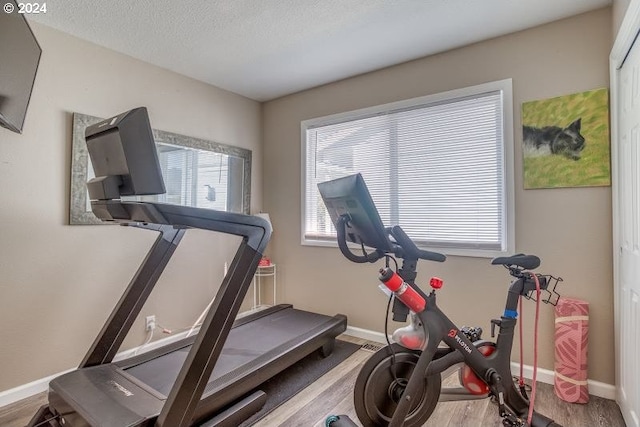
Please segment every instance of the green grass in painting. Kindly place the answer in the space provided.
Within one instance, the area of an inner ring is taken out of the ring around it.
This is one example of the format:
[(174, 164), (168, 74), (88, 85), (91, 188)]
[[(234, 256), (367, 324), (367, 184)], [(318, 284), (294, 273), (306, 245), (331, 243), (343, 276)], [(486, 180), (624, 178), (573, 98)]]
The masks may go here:
[(609, 132), (608, 89), (600, 89), (551, 99), (523, 103), (522, 111), (522, 125), (538, 127), (551, 126), (565, 127), (575, 120), (581, 117), (581, 133), (586, 140), (586, 144), (579, 160), (575, 161), (559, 155), (536, 157), (525, 157), (524, 162), (524, 180), (525, 188), (542, 188), (588, 186), (610, 186), (610, 155)]

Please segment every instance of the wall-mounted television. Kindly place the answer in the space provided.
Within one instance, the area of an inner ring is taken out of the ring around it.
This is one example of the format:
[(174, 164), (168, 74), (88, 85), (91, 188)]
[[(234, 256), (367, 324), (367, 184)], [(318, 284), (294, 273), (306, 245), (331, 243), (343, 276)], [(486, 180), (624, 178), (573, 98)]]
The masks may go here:
[(4, 8), (0, 13), (0, 125), (14, 132), (22, 133), (26, 115), (37, 70), (42, 51), (24, 15), (19, 13), (19, 8), (14, 0), (2, 0)]

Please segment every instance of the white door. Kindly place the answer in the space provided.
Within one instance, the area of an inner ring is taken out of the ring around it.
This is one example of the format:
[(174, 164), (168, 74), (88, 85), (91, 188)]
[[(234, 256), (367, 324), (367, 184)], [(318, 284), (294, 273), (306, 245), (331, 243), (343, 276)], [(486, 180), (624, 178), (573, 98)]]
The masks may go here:
[(617, 211), (619, 256), (618, 261), (618, 304), (619, 328), (617, 361), (618, 365), (618, 402), (628, 427), (640, 427), (640, 365), (638, 357), (640, 353), (640, 163), (640, 41), (635, 41), (622, 66), (617, 72), (617, 151), (618, 207)]

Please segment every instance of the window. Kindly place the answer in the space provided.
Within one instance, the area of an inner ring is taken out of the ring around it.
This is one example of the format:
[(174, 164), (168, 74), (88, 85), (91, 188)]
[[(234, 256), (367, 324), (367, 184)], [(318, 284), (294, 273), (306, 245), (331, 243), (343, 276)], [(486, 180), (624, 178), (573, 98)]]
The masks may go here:
[(489, 257), (513, 251), (513, 149), (511, 79), (302, 122), (303, 158), (303, 244), (335, 244), (335, 230), (317, 190), (318, 183), (359, 172), (363, 175), (385, 225), (399, 224), (421, 247), (452, 254)]

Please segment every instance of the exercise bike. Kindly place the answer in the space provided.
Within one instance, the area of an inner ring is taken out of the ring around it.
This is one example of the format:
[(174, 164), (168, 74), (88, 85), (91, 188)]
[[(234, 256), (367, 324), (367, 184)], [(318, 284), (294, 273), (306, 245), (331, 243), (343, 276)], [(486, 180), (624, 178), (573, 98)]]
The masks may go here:
[[(500, 319), (491, 319), (491, 336), (495, 337), (495, 327), (500, 328), (496, 342), (481, 339), (481, 328), (459, 328), (440, 310), (436, 302), (437, 291), (442, 287), (442, 280), (433, 277), (430, 282), (432, 291), (426, 294), (415, 282), (418, 259), (441, 262), (446, 260), (445, 255), (419, 249), (400, 226), (385, 228), (363, 180), (359, 174), (319, 184), (319, 190), (336, 229), (339, 248), (345, 257), (356, 263), (372, 263), (382, 259), (386, 260), (385, 267), (380, 270), (379, 280), (393, 297), (393, 320), (404, 322), (410, 314), (410, 325), (393, 332), (394, 343), (380, 349), (366, 362), (357, 378), (354, 393), (355, 411), (364, 427), (386, 426), (395, 427), (414, 427), (423, 425), (430, 417), (439, 401), (466, 400), (484, 398), (494, 399), (504, 427), (562, 427), (551, 419), (533, 410), (523, 384), (518, 387), (513, 383), (511, 371), (511, 353), (520, 297), (542, 300), (541, 291), (551, 295), (543, 301), (552, 303), (555, 286), (561, 278), (529, 272), (539, 266), (541, 260), (537, 256), (520, 254), (492, 259), (492, 264), (504, 266), (513, 278), (509, 288), (504, 312)], [(356, 426), (346, 415), (327, 417), (326, 427)], [(442, 389), (442, 378), (458, 369), (460, 387)], [(352, 251), (353, 243), (359, 245), (362, 255)], [(390, 269), (390, 261), (396, 262), (396, 270)], [(396, 259), (403, 262), (398, 270)], [(365, 247), (374, 248), (369, 253)]]

